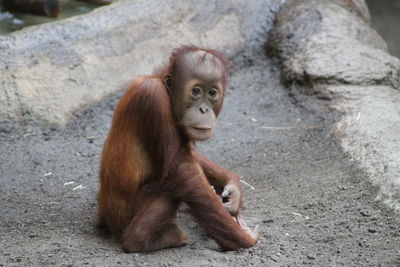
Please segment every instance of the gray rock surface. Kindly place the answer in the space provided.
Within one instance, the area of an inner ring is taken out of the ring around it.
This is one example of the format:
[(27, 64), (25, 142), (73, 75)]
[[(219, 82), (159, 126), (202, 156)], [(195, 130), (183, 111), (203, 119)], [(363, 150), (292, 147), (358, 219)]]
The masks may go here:
[(373, 84), (383, 84), (396, 88), (400, 88), (400, 60), (387, 54), (387, 46), (383, 39), (370, 26), (368, 22), (353, 11), (354, 7), (350, 9), (335, 2), (353, 2), (351, 1), (324, 1), (314, 0), (306, 1), (300, 0), (286, 4), (279, 13), (277, 17), (276, 27), (272, 32), (270, 45), (275, 53), (279, 55), (283, 68), (283, 74), (287, 80), (293, 80), (305, 82), (309, 80), (331, 83), (360, 84), (366, 85)]
[(384, 86), (330, 86), (329, 90), (341, 96), (336, 105), (337, 109), (346, 113), (336, 125), (338, 135), (341, 136), (340, 143), (344, 150), (350, 154), (354, 160), (361, 163), (362, 168), (368, 172), (374, 184), (380, 187), (381, 191), (377, 198), (396, 210), (400, 211), (400, 93), (392, 88)]
[(75, 17), (59, 22), (32, 27), (0, 38), (0, 118), (18, 117), (27, 113), (61, 125), (65, 124), (72, 113), (83, 105), (97, 102), (105, 96), (125, 87), (134, 76), (140, 74), (150, 74), (154, 69), (164, 63), (172, 48), (184, 44), (191, 44), (224, 50), (228, 55), (232, 55), (242, 49), (245, 43), (249, 46), (268, 30), (266, 25), (270, 25), (273, 18), (272, 10), (277, 9), (283, 1), (241, 1), (237, 0), (204, 2), (192, 1), (182, 1), (140, 0), (138, 1), (119, 1), (112, 5), (97, 9), (89, 14)]
[[(368, 12), (359, 12), (366, 9), (364, 1), (309, 1), (297, 0), (284, 5), (277, 17), (276, 26), (272, 32), (272, 36), (269, 44), (272, 51), (279, 58), (282, 65), (284, 77), (287, 81), (305, 85), (307, 91), (321, 94), (328, 98), (335, 98), (333, 107), (344, 113), (336, 124), (336, 132), (339, 142), (344, 150), (368, 172), (373, 182), (380, 187), (381, 191), (377, 197), (393, 208), (400, 210), (400, 91), (400, 60), (387, 54), (387, 47), (385, 42), (369, 24)], [(347, 2), (358, 5), (343, 5)]]

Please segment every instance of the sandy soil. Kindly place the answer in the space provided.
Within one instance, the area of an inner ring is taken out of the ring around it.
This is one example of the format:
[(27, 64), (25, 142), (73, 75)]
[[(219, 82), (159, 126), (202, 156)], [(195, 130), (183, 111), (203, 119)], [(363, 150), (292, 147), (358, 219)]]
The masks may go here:
[(103, 236), (94, 228), (95, 200), (99, 155), (110, 124), (113, 108), (120, 95), (112, 96), (98, 104), (76, 113), (74, 119), (63, 129), (30, 119), (19, 122), (1, 122), (0, 127), (0, 266), (44, 265), (151, 266), (258, 266), (306, 265), (321, 266), (400, 266), (400, 218), (375, 200), (376, 191), (364, 173), (349, 161), (336, 144), (332, 132), (332, 123), (340, 116), (329, 108), (330, 101), (320, 99), (316, 96), (305, 96), (280, 84), (279, 70), (258, 50), (236, 56), (230, 80), (230, 87), (214, 140), (199, 145), (199, 150), (220, 164), (238, 173), (246, 183), (244, 216), (250, 226), (259, 225), (261, 237), (257, 246), (251, 249), (220, 253), (215, 243), (194, 223), (183, 206), (179, 215), (179, 223), (190, 237), (189, 244), (183, 248), (171, 249), (149, 254), (126, 254), (121, 251), (120, 245)]

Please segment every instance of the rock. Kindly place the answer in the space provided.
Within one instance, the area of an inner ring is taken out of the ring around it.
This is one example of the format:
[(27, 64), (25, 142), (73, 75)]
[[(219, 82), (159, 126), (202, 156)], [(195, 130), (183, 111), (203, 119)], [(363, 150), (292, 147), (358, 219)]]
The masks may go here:
[(396, 88), (400, 88), (400, 60), (387, 54), (387, 46), (383, 39), (369, 26), (369, 14), (364, 1), (345, 1), (297, 0), (284, 5), (276, 19), (276, 28), (272, 31), (269, 46), (271, 52), (279, 58), (281, 62), (284, 76), (287, 81), (293, 81), (305, 84), (322, 82), (327, 83), (342, 83), (358, 85), (366, 85), (375, 84), (386, 85)]
[(99, 8), (87, 14), (52, 23), (35, 26), (0, 37), (0, 118), (15, 118), (28, 114), (63, 126), (71, 116), (72, 112), (87, 104), (94, 103), (112, 93), (125, 88), (135, 75), (151, 74), (153, 70), (166, 62), (172, 49), (183, 44), (191, 44), (223, 50), (228, 56), (243, 50), (245, 45), (250, 47), (265, 39), (265, 32), (269, 30), (274, 12), (284, 1), (261, 0), (243, 1), (235, 0), (210, 2), (175, 0), (144, 0), (132, 1), (122, 0), (110, 5)]
[(361, 166), (369, 175), (374, 184), (380, 187), (380, 192), (377, 198), (396, 210), (400, 210), (400, 134), (400, 95), (399, 91), (389, 87), (383, 86), (362, 86), (330, 85), (329, 90), (335, 93), (340, 100), (334, 104), (334, 108), (346, 114), (346, 116), (341, 117), (335, 125), (335, 130), (336, 134), (339, 138), (339, 142), (345, 152), (349, 153), (352, 159), (360, 163)]
[(14, 125), (9, 121), (5, 120), (6, 121), (0, 121), (0, 134), (3, 133), (7, 134), (11, 133), (14, 129)]
[(400, 210), (400, 105), (400, 60), (388, 54), (386, 42), (369, 25), (370, 17), (364, 0), (294, 0), (285, 4), (277, 14), (276, 27), (272, 30), (268, 47), (271, 53), (279, 60), (283, 70), (283, 76), (286, 81), (304, 85), (308, 91), (320, 92), (323, 87), (334, 103), (333, 107), (343, 114), (336, 124), (334, 131), (344, 151), (366, 171), (373, 182), (381, 188), (377, 198), (396, 210)]

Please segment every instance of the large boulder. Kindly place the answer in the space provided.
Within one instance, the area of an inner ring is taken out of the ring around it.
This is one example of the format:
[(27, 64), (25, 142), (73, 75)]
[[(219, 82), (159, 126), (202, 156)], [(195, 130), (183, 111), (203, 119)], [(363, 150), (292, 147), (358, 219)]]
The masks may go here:
[(31, 27), (15, 33), (0, 37), (0, 118), (18, 117), (27, 113), (54, 123), (62, 125), (66, 123), (74, 111), (86, 104), (95, 102), (109, 94), (126, 87), (127, 83), (137, 74), (149, 74), (156, 68), (166, 62), (172, 49), (183, 44), (191, 44), (219, 49), (232, 56), (246, 45), (251, 45), (265, 39), (268, 26), (272, 25), (273, 13), (283, 1), (264, 0), (242, 1), (237, 0), (223, 1), (145, 0), (131, 1), (123, 0), (108, 6), (99, 8), (88, 14), (71, 18), (63, 21)]
[(400, 210), (400, 60), (388, 54), (386, 42), (370, 26), (370, 19), (367, 7), (363, 0), (294, 0), (285, 4), (277, 15), (276, 26), (271, 32), (269, 47), (282, 66), (282, 74), (286, 82), (305, 85), (307, 91), (322, 93), (329, 98), (335, 96), (332, 106), (343, 114), (336, 124), (334, 131), (343, 150), (365, 170), (373, 182), (381, 189), (377, 197), (393, 208)]
[(289, 81), (306, 81), (311, 80), (332, 83), (361, 84), (365, 85), (374, 84), (383, 84), (396, 88), (400, 88), (400, 60), (387, 54), (387, 45), (377, 32), (370, 27), (368, 10), (364, 1), (314, 0), (296, 0), (285, 4), (277, 15), (276, 26), (272, 32), (269, 44), (273, 53), (281, 59), (284, 77)]

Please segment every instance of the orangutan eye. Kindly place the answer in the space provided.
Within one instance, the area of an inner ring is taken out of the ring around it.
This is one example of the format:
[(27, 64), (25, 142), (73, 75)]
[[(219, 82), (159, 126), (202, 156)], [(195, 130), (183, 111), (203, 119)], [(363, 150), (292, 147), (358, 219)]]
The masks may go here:
[(214, 97), (215, 96), (217, 95), (217, 91), (214, 89), (210, 90), (208, 93), (209, 95)]
[(201, 94), (201, 89), (198, 87), (194, 87), (192, 90), (193, 95), (195, 95), (196, 96)]

